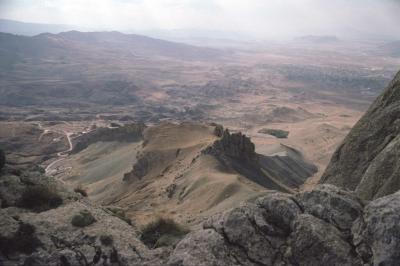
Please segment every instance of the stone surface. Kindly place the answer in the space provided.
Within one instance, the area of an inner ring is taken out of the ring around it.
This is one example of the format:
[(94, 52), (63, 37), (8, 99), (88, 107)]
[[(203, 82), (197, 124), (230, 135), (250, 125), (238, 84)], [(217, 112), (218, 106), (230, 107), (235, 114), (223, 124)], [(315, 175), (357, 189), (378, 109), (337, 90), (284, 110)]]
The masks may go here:
[[(5, 229), (0, 230), (0, 240), (15, 231), (16, 223), (30, 224), (35, 230), (34, 235), (42, 245), (35, 250), (25, 253), (20, 253), (7, 259), (2, 249), (0, 255), (0, 264), (9, 265), (22, 265), (25, 261), (35, 260), (39, 261), (45, 265), (80, 265), (81, 262), (84, 265), (112, 265), (112, 261), (120, 265), (160, 265), (162, 264), (157, 255), (157, 251), (150, 251), (138, 238), (139, 233), (137, 229), (129, 225), (124, 221), (89, 203), (84, 201), (76, 201), (55, 209), (39, 213), (24, 212), (19, 214), (17, 222), (7, 213), (7, 209), (1, 213), (6, 222), (1, 222), (6, 224)], [(75, 213), (88, 210), (96, 220), (96, 222), (81, 228), (74, 227), (70, 222)], [(111, 244), (104, 245), (101, 240), (102, 236), (110, 236), (113, 240)]]
[(366, 113), (353, 128), (343, 142), (338, 148), (332, 157), (331, 161), (321, 179), (321, 183), (328, 183), (348, 189), (355, 190), (361, 198), (369, 200), (388, 195), (397, 191), (400, 189), (400, 167), (398, 158), (400, 151), (399, 147), (400, 143), (400, 71), (382, 94), (378, 97)]
[(221, 138), (215, 141), (213, 145), (208, 148), (205, 152), (211, 154), (227, 156), (232, 158), (241, 159), (248, 161), (256, 160), (257, 156), (255, 152), (255, 145), (251, 142), (250, 138), (244, 135), (240, 132), (236, 133), (230, 133), (228, 129), (225, 129), (222, 134)]
[(353, 226), (353, 233), (358, 253), (364, 258), (365, 262), (368, 262), (374, 265), (399, 265), (400, 257), (400, 192), (375, 200), (370, 203), (365, 207), (363, 216), (361, 216)]
[(255, 153), (255, 147), (250, 138), (240, 132), (234, 133), (230, 133), (228, 129), (224, 129), (222, 136), (211, 145), (203, 149), (202, 153), (214, 156), (217, 159), (225, 166), (232, 169), (254, 182), (266, 188), (284, 192), (288, 192), (292, 188), (297, 188), (304, 183), (305, 180), (316, 172), (317, 168), (313, 164), (308, 162), (299, 152), (292, 148), (283, 145), (282, 149), (286, 151), (285, 154), (267, 156)]
[(169, 265), (174, 266), (179, 266), (183, 265), (192, 266), (218, 266), (222, 264), (232, 266), (240, 265), (231, 254), (231, 251), (224, 238), (213, 229), (207, 229), (199, 231), (190, 234), (178, 244), (174, 252), (169, 261)]
[(358, 218), (362, 212), (363, 207), (361, 201), (352, 193), (340, 189), (332, 185), (320, 185), (312, 191), (301, 193), (297, 197), (304, 207), (305, 211), (325, 221), (334, 225), (338, 228), (344, 230), (350, 230), (354, 220)]
[(362, 265), (360, 259), (356, 257), (355, 253), (351, 244), (346, 240), (345, 235), (332, 225), (321, 220), (309, 214), (302, 214), (295, 220), (294, 224), (293, 231), (288, 241), (289, 250), (290, 254), (289, 261), (296, 265)]
[(398, 265), (400, 250), (399, 224), (400, 218), (400, 192), (384, 198), (373, 201), (364, 208), (360, 200), (351, 192), (342, 190), (331, 185), (320, 185), (314, 191), (300, 193), (296, 195), (274, 192), (270, 192), (251, 203), (246, 203), (236, 208), (214, 216), (209, 219), (203, 224), (203, 228), (186, 236), (177, 246), (170, 256), (169, 265), (189, 266), (200, 265), (378, 265)]
[(222, 137), (224, 132), (224, 130), (223, 126), (219, 124), (215, 124), (214, 133), (214, 135), (218, 137)]
[[(256, 199), (211, 217), (203, 224), (203, 228), (186, 235), (173, 250), (169, 247), (150, 249), (140, 241), (140, 233), (136, 227), (130, 225), (110, 211), (108, 207), (101, 208), (90, 203), (86, 198), (76, 197), (56, 208), (38, 213), (12, 206), (0, 209), (0, 265), (139, 265), (152, 266), (163, 265), (180, 266), (213, 265), (219, 266), (262, 265), (396, 265), (400, 258), (400, 192), (368, 203), (365, 207), (353, 192), (345, 191), (331, 185), (321, 185), (309, 192), (302, 192), (295, 195), (271, 191)], [(83, 212), (89, 212), (96, 222), (88, 224), (84, 227), (76, 227), (71, 224), (72, 216)]]
[[(168, 255), (168, 248), (150, 250), (139, 240), (140, 234), (136, 227), (128, 224), (125, 217), (109, 210), (92, 204), (85, 198), (67, 189), (51, 177), (47, 177), (35, 172), (12, 173), (8, 172), (0, 176), (0, 197), (4, 202), (0, 211), (0, 265), (12, 266), (17, 265), (131, 265), (163, 265)], [(61, 205), (48, 210), (44, 210), (39, 213), (29, 209), (20, 208), (18, 202), (26, 188), (39, 185), (51, 186), (54, 190), (63, 200)], [(78, 214), (85, 226), (76, 227), (71, 222)], [(103, 241), (107, 238), (113, 241)]]

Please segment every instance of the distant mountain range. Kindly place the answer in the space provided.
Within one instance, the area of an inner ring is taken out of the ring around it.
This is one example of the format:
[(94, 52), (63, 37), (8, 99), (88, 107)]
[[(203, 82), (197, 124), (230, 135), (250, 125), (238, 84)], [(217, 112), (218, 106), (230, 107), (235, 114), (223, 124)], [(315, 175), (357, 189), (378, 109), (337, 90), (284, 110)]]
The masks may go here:
[(327, 43), (335, 43), (340, 41), (340, 39), (339, 38), (335, 36), (323, 35), (309, 35), (305, 36), (302, 36), (294, 39), (295, 41), (304, 42), (316, 43), (320, 44)]
[[(65, 101), (77, 103), (81, 101), (101, 103), (132, 103), (135, 99), (134, 95), (137, 88), (132, 82), (143, 84), (151, 81), (155, 78), (148, 75), (146, 70), (140, 75), (137, 70), (152, 68), (160, 68), (171, 63), (181, 65), (183, 61), (209, 61), (221, 56), (225, 53), (219, 50), (166, 41), (133, 34), (125, 34), (118, 32), (88, 32), (70, 31), (57, 34), (45, 33), (34, 36), (22, 36), (5, 33), (0, 33), (0, 86), (5, 89), (0, 91), (0, 104), (12, 105), (53, 103), (58, 104)], [(118, 81), (113, 85), (109, 85), (110, 81)]]
[(4, 53), (16, 53), (20, 55), (35, 56), (39, 55), (44, 56), (56, 53), (64, 53), (67, 51), (81, 51), (85, 50), (89, 53), (95, 49), (104, 49), (133, 54), (139, 56), (160, 56), (187, 59), (191, 59), (212, 56), (216, 56), (219, 52), (213, 49), (202, 48), (194, 46), (152, 38), (140, 35), (130, 34), (124, 34), (116, 31), (108, 32), (89, 32), (69, 31), (56, 34), (48, 33), (43, 33), (32, 37), (15, 35), (6, 33), (0, 33), (0, 54)]
[[(166, 30), (156, 29), (154, 30), (146, 30), (142, 31), (126, 30), (122, 31), (123, 33), (130, 34), (135, 34), (147, 36), (158, 39), (168, 40), (174, 42), (182, 42), (195, 45), (210, 46), (226, 46), (230, 47), (247, 42), (255, 37), (241, 33), (225, 31), (193, 29), (184, 29)], [(32, 36), (38, 35), (44, 33), (51, 33), (55, 34), (74, 30), (87, 32), (90, 31), (104, 31), (102, 30), (85, 28), (71, 25), (46, 24), (38, 23), (23, 22), (5, 19), (0, 19), (0, 32), (15, 34), (17, 35)]]
[(20, 35), (32, 36), (37, 35), (43, 33), (59, 33), (65, 31), (69, 31), (78, 28), (73, 26), (68, 25), (50, 24), (34, 23), (15, 21), (14, 20), (0, 19), (0, 32), (9, 33)]
[(395, 41), (386, 43), (383, 45), (379, 47), (385, 54), (391, 56), (396, 57), (400, 57), (400, 39), (399, 41)]

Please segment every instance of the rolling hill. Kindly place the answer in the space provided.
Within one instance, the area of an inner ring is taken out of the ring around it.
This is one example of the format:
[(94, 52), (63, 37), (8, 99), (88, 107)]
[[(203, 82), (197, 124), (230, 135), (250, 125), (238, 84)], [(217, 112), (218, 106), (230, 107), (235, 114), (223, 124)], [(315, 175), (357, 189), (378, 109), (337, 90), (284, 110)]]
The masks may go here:
[(281, 151), (269, 156), (257, 154), (250, 139), (240, 133), (231, 133), (219, 126), (197, 123), (164, 123), (146, 128), (143, 133), (143, 139), (129, 142), (121, 142), (121, 138), (93, 141), (87, 148), (73, 154), (63, 162), (63, 168), (57, 176), (72, 187), (81, 186), (87, 188), (91, 199), (103, 205), (116, 205), (126, 209), (129, 216), (134, 217), (138, 223), (144, 224), (156, 216), (170, 216), (176, 219), (193, 224), (198, 224), (203, 218), (243, 201), (254, 197), (268, 190), (277, 190), (285, 192), (293, 191), (300, 187), (307, 178), (316, 172), (316, 168), (311, 164), (296, 150), (282, 146)]
[[(138, 89), (154, 89), (155, 85), (153, 80), (158, 75), (165, 75), (162, 66), (175, 65), (181, 65), (189, 61), (193, 63), (213, 60), (223, 55), (221, 51), (151, 38), (139, 35), (129, 35), (118, 32), (86, 32), (70, 31), (57, 34), (45, 33), (34, 36), (21, 36), (5, 33), (0, 33), (0, 84), (2, 88), (0, 92), (0, 105), (17, 106), (37, 105), (48, 106), (87, 106), (91, 104), (108, 104), (112, 105), (131, 104), (137, 100)], [(149, 77), (149, 73), (154, 73)]]

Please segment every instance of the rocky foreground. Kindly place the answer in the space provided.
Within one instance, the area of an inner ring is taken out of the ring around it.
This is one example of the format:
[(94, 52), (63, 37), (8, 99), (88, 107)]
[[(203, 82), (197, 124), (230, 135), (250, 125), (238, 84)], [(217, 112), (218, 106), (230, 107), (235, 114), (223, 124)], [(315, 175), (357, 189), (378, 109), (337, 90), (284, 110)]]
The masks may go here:
[(310, 192), (306, 192), (293, 195), (276, 192), (271, 192), (259, 198), (253, 203), (246, 203), (241, 206), (211, 218), (203, 225), (203, 229), (190, 234), (178, 244), (169, 259), (169, 265), (398, 265), (400, 258), (400, 240), (399, 236), (400, 228), (400, 192), (377, 200), (364, 205), (354, 194), (331, 185), (322, 185)]
[[(202, 229), (190, 233), (174, 247), (163, 247), (152, 249), (140, 241), (140, 231), (118, 209), (95, 206), (78, 193), (68, 191), (59, 183), (38, 173), (29, 175), (8, 170), (1, 177), (1, 187), (2, 209), (0, 209), (0, 265), (183, 265), (396, 265), (400, 259), (400, 192), (364, 204), (354, 193), (342, 190), (332, 185), (321, 185), (312, 191), (299, 193), (295, 195), (271, 191), (253, 201), (214, 216), (204, 223)], [(37, 189), (45, 185), (53, 188), (48, 201), (26, 201)]]

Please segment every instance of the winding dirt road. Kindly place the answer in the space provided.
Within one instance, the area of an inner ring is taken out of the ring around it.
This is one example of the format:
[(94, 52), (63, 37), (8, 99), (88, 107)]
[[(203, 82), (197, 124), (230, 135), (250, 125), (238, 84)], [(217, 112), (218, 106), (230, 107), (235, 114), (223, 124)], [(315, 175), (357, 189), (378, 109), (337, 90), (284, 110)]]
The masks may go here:
[(68, 156), (68, 152), (70, 152), (71, 151), (73, 147), (70, 136), (72, 135), (72, 133), (63, 131), (63, 132), (67, 138), (69, 145), (69, 149), (58, 153), (57, 154), (60, 158), (54, 161), (48, 165), (45, 169), (46, 176), (47, 175), (51, 175), (51, 171), (53, 166), (59, 162), (63, 160)]
[(58, 159), (49, 164), (45, 169), (46, 176), (47, 175), (51, 175), (51, 171), (53, 166), (57, 164), (59, 162), (63, 160), (67, 157), (69, 152), (71, 151), (73, 147), (72, 142), (70, 136), (74, 133), (64, 131), (52, 130), (47, 129), (43, 128), (42, 124), (40, 123), (41, 122), (37, 123), (39, 129), (43, 130), (43, 133), (39, 136), (38, 140), (40, 143), (42, 136), (50, 132), (54, 132), (60, 134), (60, 133), (65, 135), (66, 136), (68, 141), (69, 147), (67, 150), (60, 152), (57, 153), (57, 157), (62, 157)]

